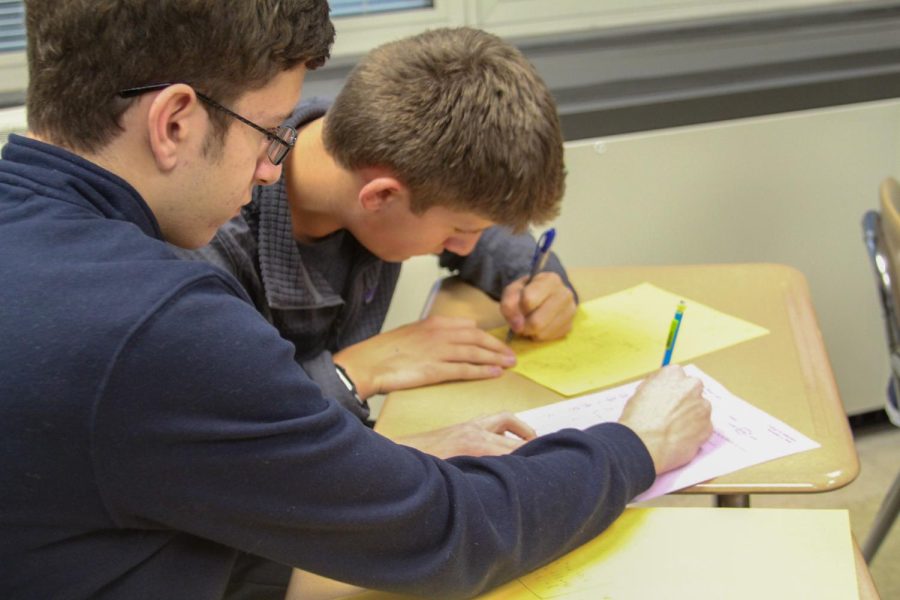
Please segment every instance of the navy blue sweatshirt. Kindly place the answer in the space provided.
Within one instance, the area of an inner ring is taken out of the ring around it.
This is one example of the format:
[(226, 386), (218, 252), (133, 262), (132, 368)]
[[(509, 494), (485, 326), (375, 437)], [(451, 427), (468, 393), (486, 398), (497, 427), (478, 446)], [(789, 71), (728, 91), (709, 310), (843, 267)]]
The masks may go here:
[(504, 457), (439, 460), (380, 437), (322, 393), (294, 361), (294, 349), (259, 315), (235, 279), (208, 263), (178, 260), (164, 242), (154, 216), (137, 192), (124, 180), (62, 149), (20, 137), (11, 138), (0, 161), (0, 579), (1, 598), (219, 599), (239, 550), (359, 585), (430, 597), (467, 597), (529, 571), (597, 535), (654, 479), (649, 452), (631, 430), (615, 423), (545, 436)]

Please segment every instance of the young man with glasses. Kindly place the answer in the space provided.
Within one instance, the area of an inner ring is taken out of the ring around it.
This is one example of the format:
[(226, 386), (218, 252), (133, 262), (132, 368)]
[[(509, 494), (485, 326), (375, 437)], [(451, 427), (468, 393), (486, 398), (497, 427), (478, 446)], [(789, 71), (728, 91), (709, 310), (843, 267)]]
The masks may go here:
[[(622, 422), (541, 437), (506, 457), (441, 460), (382, 438), (323, 394), (294, 361), (294, 349), (256, 311), (234, 278), (202, 262), (178, 260), (167, 244), (200, 247), (250, 199), (252, 186), (277, 181), (281, 168), (270, 160), (272, 137), (207, 104), (198, 92), (266, 131), (279, 127), (298, 100), (304, 72), (326, 59), (333, 34), (324, 0), (247, 1), (224, 3), (213, 0), (25, 0), (29, 43), (29, 137), (12, 137), (0, 159), (0, 416), (0, 598), (220, 598), (229, 593), (245, 552), (363, 586), (431, 596), (468, 596), (534, 568), (599, 533), (658, 473), (688, 461), (708, 432), (708, 411), (696, 382), (674, 367), (651, 378), (629, 404)], [(122, 99), (120, 92), (164, 82), (172, 85)], [(268, 595), (283, 596), (287, 582)]]

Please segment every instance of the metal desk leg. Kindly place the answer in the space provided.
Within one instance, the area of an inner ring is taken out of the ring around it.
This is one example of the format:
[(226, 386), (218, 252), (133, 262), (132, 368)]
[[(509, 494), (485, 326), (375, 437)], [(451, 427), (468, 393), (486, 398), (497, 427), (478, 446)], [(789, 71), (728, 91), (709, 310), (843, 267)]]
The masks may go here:
[(873, 522), (872, 528), (868, 534), (862, 548), (862, 552), (866, 562), (870, 563), (882, 542), (890, 530), (900, 510), (900, 473), (898, 473)]
[(733, 508), (750, 508), (750, 499), (749, 494), (727, 494), (725, 495), (716, 495), (716, 507)]

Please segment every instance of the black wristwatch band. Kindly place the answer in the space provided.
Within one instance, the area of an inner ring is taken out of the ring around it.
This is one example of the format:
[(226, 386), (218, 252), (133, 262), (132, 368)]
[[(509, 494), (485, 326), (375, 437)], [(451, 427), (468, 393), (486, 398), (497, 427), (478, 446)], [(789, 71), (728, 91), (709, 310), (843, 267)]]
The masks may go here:
[(365, 406), (366, 402), (360, 398), (355, 385), (343, 367), (335, 362), (335, 369), (338, 377), (347, 388), (357, 402), (361, 405)]

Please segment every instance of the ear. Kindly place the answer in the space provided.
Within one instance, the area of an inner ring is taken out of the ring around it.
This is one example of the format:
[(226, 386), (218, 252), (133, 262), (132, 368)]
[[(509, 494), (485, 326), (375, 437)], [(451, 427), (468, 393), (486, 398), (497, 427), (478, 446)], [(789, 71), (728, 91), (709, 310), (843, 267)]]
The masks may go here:
[(358, 197), (359, 202), (364, 210), (375, 212), (382, 211), (398, 202), (409, 201), (409, 189), (395, 177), (385, 174), (368, 177), (359, 192)]
[(200, 101), (191, 87), (184, 84), (176, 84), (166, 88), (156, 95), (151, 102), (147, 115), (147, 123), (150, 146), (155, 162), (161, 171), (171, 171), (178, 163), (181, 156), (188, 150), (191, 143), (198, 144), (197, 136), (205, 137), (208, 127), (208, 117), (200, 105)]

